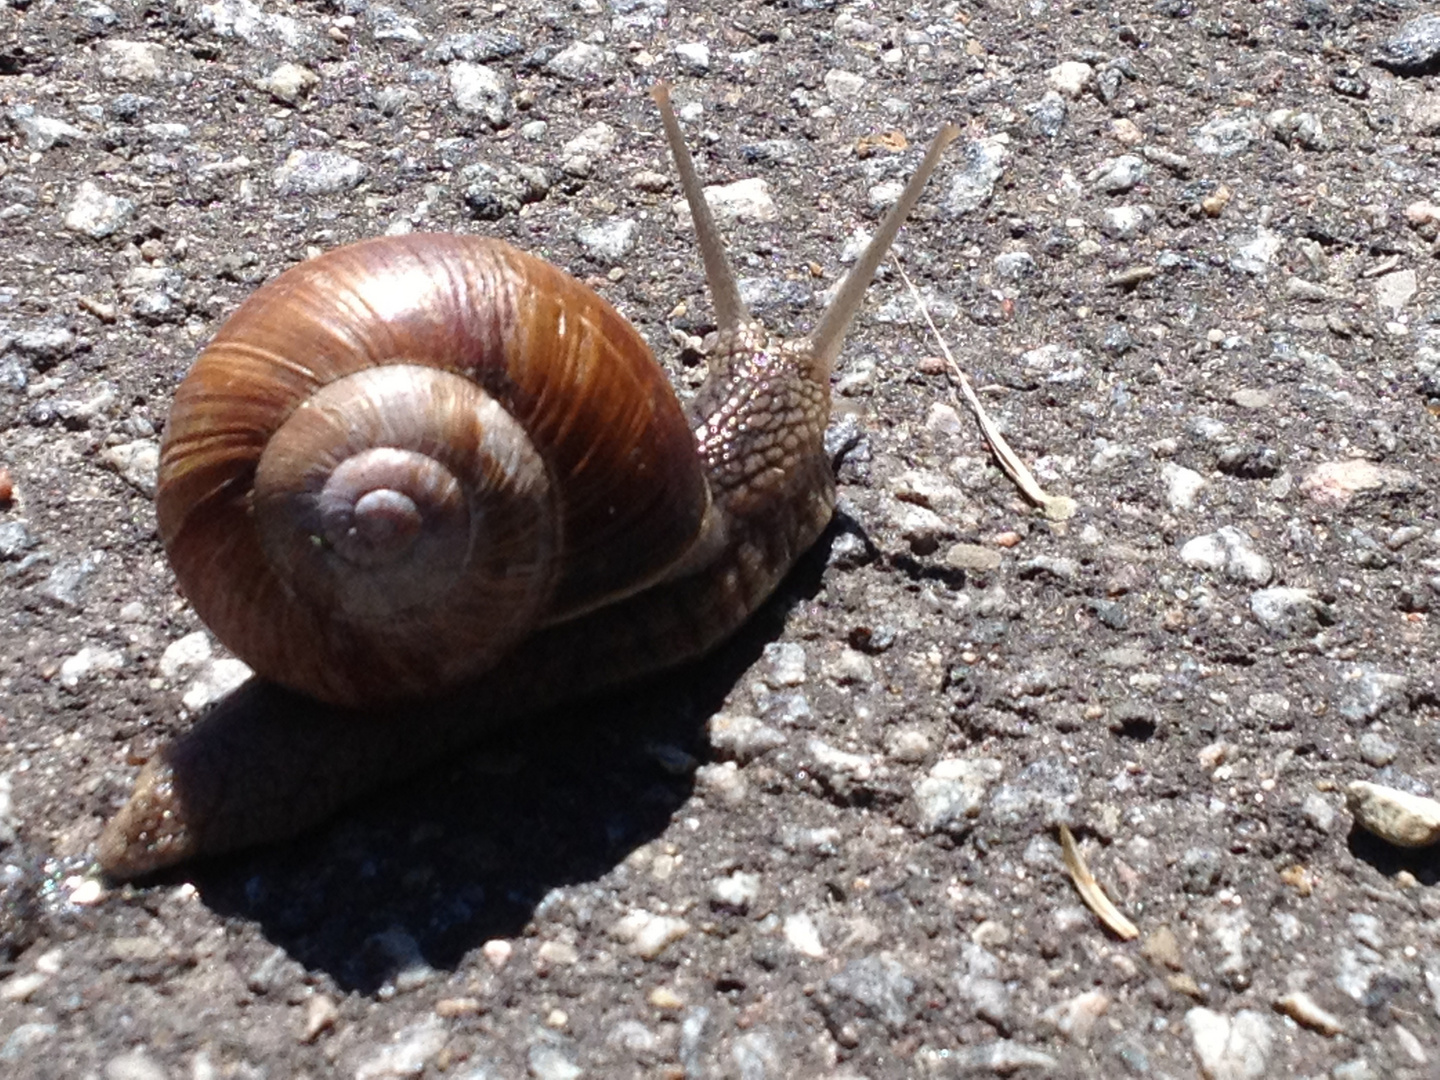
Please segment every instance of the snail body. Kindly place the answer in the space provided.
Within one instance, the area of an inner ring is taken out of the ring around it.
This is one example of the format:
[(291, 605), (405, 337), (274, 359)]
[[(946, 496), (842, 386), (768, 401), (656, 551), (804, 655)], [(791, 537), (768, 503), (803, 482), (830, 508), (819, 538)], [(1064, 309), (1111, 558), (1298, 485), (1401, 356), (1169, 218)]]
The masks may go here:
[(683, 407), (641, 337), (605, 300), (555, 267), (493, 239), (435, 234), (380, 238), (344, 247), (293, 268), (257, 291), (221, 329), (178, 389), (161, 452), (156, 518), (181, 587), (215, 635), (262, 676), (155, 755), (100, 840), (100, 863), (115, 877), (133, 877), (181, 860), (290, 835), (319, 821), (362, 790), (401, 776), (521, 714), (698, 656), (742, 625), (825, 528), (834, 510), (835, 484), (823, 446), (832, 366), (861, 295), (955, 131), (945, 128), (809, 337), (786, 343), (773, 338), (747, 314), (663, 87), (655, 93), (696, 227), (719, 328), (706, 383)]

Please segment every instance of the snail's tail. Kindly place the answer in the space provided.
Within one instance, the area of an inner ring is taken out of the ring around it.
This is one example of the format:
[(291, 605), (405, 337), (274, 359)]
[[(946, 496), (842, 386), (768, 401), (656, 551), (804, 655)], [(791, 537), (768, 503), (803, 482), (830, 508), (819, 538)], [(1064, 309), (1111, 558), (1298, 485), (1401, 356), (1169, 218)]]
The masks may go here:
[(141, 771), (131, 797), (107, 825), (98, 844), (101, 868), (116, 879), (130, 879), (188, 860), (291, 837), (319, 823), (367, 790), (404, 778), (478, 733), (473, 723), (460, 725), (452, 711), (431, 704), (388, 708), (379, 716), (320, 704), (256, 678), (228, 697), (189, 731), (162, 747)]

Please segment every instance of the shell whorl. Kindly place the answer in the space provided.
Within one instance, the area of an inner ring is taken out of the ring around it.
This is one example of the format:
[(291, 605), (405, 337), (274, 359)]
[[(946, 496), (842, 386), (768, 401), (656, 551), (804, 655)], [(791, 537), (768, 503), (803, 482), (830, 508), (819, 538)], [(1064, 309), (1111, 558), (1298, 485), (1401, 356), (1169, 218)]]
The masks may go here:
[(496, 401), (464, 376), (404, 363), (359, 371), (322, 387), (299, 406), (275, 432), (260, 457), (253, 490), (253, 518), (269, 565), (305, 603), (398, 644), (423, 631), (410, 623), (430, 620), (438, 606), (445, 606), (452, 621), (447, 628), (486, 652), (502, 649), (528, 630), (547, 601), (559, 545), (559, 521), (544, 462), (521, 425)]
[(163, 446), (157, 510), (161, 534), (184, 591), (215, 634), (261, 674), (324, 700), (355, 704), (434, 694), (487, 669), (529, 629), (567, 618), (644, 587), (679, 559), (698, 533), (710, 500), (689, 423), (643, 340), (604, 300), (552, 266), (496, 241), (471, 236), (388, 237), (344, 248), (286, 271), (243, 305), (204, 352), (179, 390)]

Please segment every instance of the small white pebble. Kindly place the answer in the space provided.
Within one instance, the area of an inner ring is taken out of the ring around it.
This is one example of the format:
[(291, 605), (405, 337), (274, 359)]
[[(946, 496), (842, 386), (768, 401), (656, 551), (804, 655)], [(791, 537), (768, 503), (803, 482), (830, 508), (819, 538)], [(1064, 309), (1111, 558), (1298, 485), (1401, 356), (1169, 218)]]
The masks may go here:
[(509, 960), (513, 952), (513, 947), (509, 941), (502, 939), (491, 939), (482, 945), (482, 953), (491, 966), (497, 970), (503, 968)]
[(923, 762), (932, 749), (932, 741), (926, 733), (913, 729), (902, 729), (895, 732), (887, 738), (887, 749), (891, 757), (897, 761), (909, 764), (917, 764)]
[(669, 1011), (677, 1010), (684, 1007), (685, 1002), (674, 991), (667, 987), (661, 986), (652, 990), (647, 998), (648, 1003), (653, 1007)]
[(926, 430), (936, 434), (954, 436), (962, 434), (964, 428), (959, 413), (953, 406), (943, 403), (934, 403), (928, 410), (925, 422)]
[(713, 902), (721, 906), (746, 912), (758, 897), (760, 889), (760, 880), (759, 875), (737, 871), (728, 876), (711, 881), (710, 895)]
[(579, 958), (579, 952), (573, 945), (558, 941), (547, 941), (542, 943), (537, 951), (537, 958), (547, 964), (557, 966), (569, 966), (577, 962)]
[(1094, 68), (1086, 63), (1075, 61), (1065, 61), (1048, 71), (1047, 80), (1054, 89), (1069, 98), (1074, 99), (1078, 97), (1089, 83), (1094, 74)]
[(795, 950), (803, 955), (817, 959), (825, 957), (825, 951), (814, 923), (808, 915), (801, 913), (788, 916), (783, 921), (783, 933), (787, 941)]
[(711, 57), (709, 47), (702, 41), (692, 43), (684, 43), (674, 46), (674, 51), (681, 67), (689, 74), (701, 75), (708, 71), (711, 63)]
[(251, 676), (252, 671), (244, 662), (234, 658), (219, 658), (202, 665), (200, 670), (187, 687), (182, 697), (182, 705), (191, 712), (197, 712), (237, 688)]
[(305, 1022), (301, 1040), (306, 1043), (314, 1042), (321, 1034), (333, 1027), (339, 1018), (339, 1010), (334, 1001), (325, 994), (317, 994), (307, 1002)]
[(197, 669), (202, 663), (210, 658), (213, 652), (210, 636), (206, 631), (198, 630), (184, 636), (166, 647), (159, 661), (159, 673), (165, 680), (175, 680), (181, 678)]
[(690, 929), (689, 924), (681, 919), (659, 915), (637, 908), (620, 919), (610, 930), (610, 935), (628, 946), (631, 953), (644, 959), (653, 959), (659, 956), (668, 945), (684, 936)]
[(37, 958), (35, 962), (35, 970), (47, 975), (54, 975), (60, 971), (64, 956), (64, 948), (56, 947), (47, 951)]
[(116, 650), (86, 646), (60, 663), (59, 683), (68, 689), (75, 689), (80, 682), (94, 675), (103, 675), (120, 670), (124, 664), (123, 655)]
[(695, 771), (695, 784), (697, 791), (714, 796), (726, 806), (735, 807), (741, 806), (748, 797), (749, 791), (744, 775), (735, 761), (727, 761), (700, 766)]
[(0, 983), (0, 1001), (15, 1003), (23, 1003), (48, 981), (48, 975), (37, 971), (14, 975)]
[(806, 676), (806, 651), (802, 644), (791, 642), (768, 643), (764, 648), (764, 658), (771, 666), (771, 672), (767, 681), (774, 687), (791, 687), (804, 684)]
[(69, 896), (69, 902), (77, 906), (90, 906), (100, 902), (105, 896), (105, 890), (102, 884), (94, 878), (78, 879), (67, 879), (67, 887), (74, 883)]
[(1196, 498), (1199, 492), (1205, 485), (1205, 481), (1199, 472), (1168, 462), (1161, 468), (1161, 475), (1166, 487), (1166, 500), (1171, 509), (1190, 509), (1194, 507)]

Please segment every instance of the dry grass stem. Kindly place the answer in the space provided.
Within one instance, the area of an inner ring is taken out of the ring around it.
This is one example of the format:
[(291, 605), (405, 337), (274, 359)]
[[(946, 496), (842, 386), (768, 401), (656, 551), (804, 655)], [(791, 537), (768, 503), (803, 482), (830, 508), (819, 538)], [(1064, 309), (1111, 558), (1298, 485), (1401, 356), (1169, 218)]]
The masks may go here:
[[(1047, 518), (1053, 521), (1063, 521), (1073, 516), (1077, 507), (1074, 500), (1066, 496), (1051, 496), (1042, 489), (1027, 466), (1011, 448), (980, 402), (973, 388), (937, 328), (923, 299), (897, 259), (896, 266), (943, 354), (953, 383), (958, 386), (993, 455), (1002, 469), (1032, 503), (1042, 508)], [(959, 404), (952, 387), (952, 403)]]
[(1139, 930), (1128, 918), (1119, 911), (1106, 895), (1086, 865), (1070, 830), (1062, 823), (1059, 828), (1063, 856), (1066, 866), (1079, 893), (1086, 904), (1114, 934), (1124, 940), (1132, 940), (1138, 936)]

